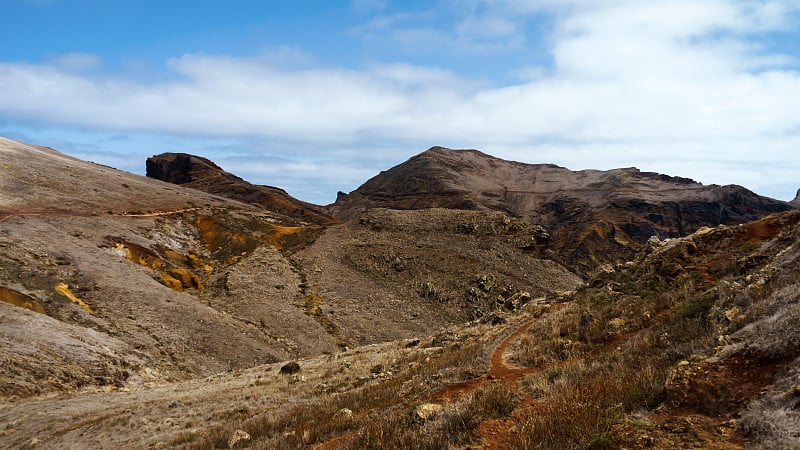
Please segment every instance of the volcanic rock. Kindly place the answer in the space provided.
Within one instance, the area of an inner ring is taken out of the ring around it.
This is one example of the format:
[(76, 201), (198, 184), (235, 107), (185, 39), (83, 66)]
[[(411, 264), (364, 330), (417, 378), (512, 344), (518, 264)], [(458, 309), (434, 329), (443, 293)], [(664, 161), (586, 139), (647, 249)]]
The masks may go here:
[(148, 177), (193, 188), (213, 194), (260, 206), (268, 210), (286, 215), (301, 220), (322, 225), (326, 225), (336, 222), (321, 207), (295, 199), (282, 189), (270, 186), (254, 185), (237, 176), (225, 171), (213, 162), (205, 158), (184, 153), (163, 153), (146, 159), (146, 173)]
[(290, 362), (281, 367), (279, 373), (282, 375), (289, 375), (298, 373), (300, 371), (300, 367), (298, 363), (296, 362)]
[(527, 164), (499, 159), (474, 150), (456, 150), (434, 147), (374, 177), (349, 194), (340, 194), (330, 209), (341, 218), (354, 217), (366, 208), (416, 209), (439, 208), (500, 211), (544, 227), (549, 234), (546, 244), (557, 260), (585, 275), (602, 264), (626, 261), (643, 248), (651, 236), (662, 238), (685, 236), (704, 226), (742, 223), (755, 220), (768, 214), (792, 209), (792, 204), (758, 195), (740, 186), (703, 185), (690, 179), (625, 168), (606, 171), (594, 170), (573, 171), (552, 164)]

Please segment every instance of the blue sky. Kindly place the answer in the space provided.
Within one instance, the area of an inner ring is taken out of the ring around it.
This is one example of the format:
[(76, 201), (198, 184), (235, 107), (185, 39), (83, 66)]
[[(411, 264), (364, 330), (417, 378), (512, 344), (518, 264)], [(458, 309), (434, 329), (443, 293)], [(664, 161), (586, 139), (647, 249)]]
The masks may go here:
[(262, 2), (113, 0), (0, 0), (0, 135), (52, 147), (75, 156), (142, 174), (145, 157), (170, 150), (203, 155), (250, 181), (282, 187), (298, 198), (322, 204), (333, 202), (337, 191), (350, 191), (374, 175), (434, 145), (479, 149), (499, 157), (531, 163), (556, 163), (572, 169), (630, 167), (693, 178), (707, 184), (739, 184), (765, 195), (790, 201), (800, 184), (800, 31), (800, 5), (791, 0), (441, 0), (392, 2), (381, 0)]

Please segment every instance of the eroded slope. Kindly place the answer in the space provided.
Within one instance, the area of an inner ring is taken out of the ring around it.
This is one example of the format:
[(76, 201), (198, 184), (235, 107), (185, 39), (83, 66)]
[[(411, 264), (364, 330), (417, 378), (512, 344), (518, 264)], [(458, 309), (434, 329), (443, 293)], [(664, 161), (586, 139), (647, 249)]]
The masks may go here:
[[(186, 378), (333, 350), (334, 341), (326, 330), (307, 315), (300, 301), (300, 276), (279, 250), (297, 244), (318, 231), (293, 219), (230, 200), (70, 158), (52, 150), (1, 139), (0, 144), (0, 193), (0, 300), (4, 301), (0, 329), (8, 363), (1, 367), (0, 390), (7, 395), (24, 395), (67, 390), (88, 385), (112, 385)], [(30, 351), (40, 347), (46, 348), (39, 359)], [(51, 345), (55, 343), (81, 342), (78, 346)]]
[(309, 295), (318, 302), (318, 313), (333, 326), (344, 343), (352, 346), (427, 333), (442, 326), (477, 319), (489, 320), (494, 312), (513, 310), (538, 297), (574, 289), (580, 282), (579, 278), (542, 254), (548, 237), (542, 228), (497, 212), (459, 211), (444, 209), (405, 211), (373, 209), (343, 224), (331, 227), (313, 244), (295, 254), (292, 259), (305, 269)]
[(573, 171), (551, 164), (526, 164), (495, 158), (475, 150), (454, 150), (435, 147), (374, 177), (349, 194), (342, 194), (331, 207), (332, 212), (344, 218), (353, 217), (365, 208), (420, 209), (435, 207), (471, 210), (497, 210), (542, 226), (553, 236), (548, 245), (557, 260), (585, 275), (602, 264), (629, 260), (653, 234), (662, 238), (685, 236), (702, 227), (749, 222), (771, 213), (792, 209), (788, 203), (759, 196), (739, 186), (706, 186), (689, 179), (639, 171), (635, 168)]

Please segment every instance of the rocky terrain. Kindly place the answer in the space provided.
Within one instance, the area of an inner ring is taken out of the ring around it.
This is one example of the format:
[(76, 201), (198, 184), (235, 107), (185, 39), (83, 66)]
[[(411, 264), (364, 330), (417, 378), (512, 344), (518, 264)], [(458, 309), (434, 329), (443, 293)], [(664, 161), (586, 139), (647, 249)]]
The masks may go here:
[(800, 272), (800, 215), (791, 204), (769, 199), (735, 186), (704, 186), (689, 180), (628, 169), (574, 172), (553, 165), (529, 165), (499, 160), (477, 152), (434, 148), (382, 173), (328, 207), (302, 203), (276, 188), (251, 185), (201, 157), (168, 153), (147, 160), (148, 179), (66, 156), (56, 151), (0, 138), (0, 407), (0, 448), (541, 448), (791, 448), (800, 446), (798, 312)]
[(635, 168), (617, 169), (608, 171), (586, 170), (576, 172), (550, 164), (526, 164), (498, 159), (474, 150), (456, 150), (434, 147), (374, 177), (350, 194), (340, 194), (331, 209), (338, 217), (349, 218), (366, 208), (421, 209), (436, 207), (469, 210), (495, 210), (543, 226), (551, 236), (548, 247), (564, 265), (584, 275), (603, 263), (613, 263), (630, 259), (654, 235), (663, 238), (685, 236), (704, 226), (741, 223), (757, 219), (767, 214), (792, 209), (787, 203), (757, 195), (739, 186), (706, 186), (689, 179), (639, 171)]
[(268, 210), (286, 215), (297, 219), (322, 225), (334, 224), (335, 219), (324, 212), (323, 208), (295, 199), (279, 188), (268, 186), (253, 185), (232, 174), (225, 171), (208, 159), (183, 153), (165, 153), (146, 159), (146, 173), (148, 177), (196, 189), (247, 203), (258, 205)]
[[(70, 158), (48, 149), (1, 140), (0, 151), (2, 205), (0, 209), (0, 283), (5, 301), (0, 335), (8, 362), (1, 367), (0, 391), (18, 396), (44, 393), (90, 385), (121, 385), (132, 380), (179, 379), (290, 358), (299, 354), (315, 354), (335, 347), (323, 328), (308, 318), (290, 294), (301, 283), (298, 275), (275, 248), (303, 233), (304, 228), (295, 220), (240, 203)], [(249, 286), (252, 279), (269, 273), (271, 283), (250, 296)], [(241, 290), (248, 292), (230, 301), (228, 296)], [(6, 303), (28, 306), (29, 313)]]

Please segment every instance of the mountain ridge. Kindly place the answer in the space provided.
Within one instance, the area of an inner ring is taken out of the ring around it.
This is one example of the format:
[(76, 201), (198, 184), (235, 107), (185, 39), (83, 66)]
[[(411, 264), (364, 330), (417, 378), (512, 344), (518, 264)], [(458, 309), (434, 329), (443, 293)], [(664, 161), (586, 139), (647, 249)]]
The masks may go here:
[[(799, 348), (800, 210), (766, 214), (772, 202), (737, 186), (708, 191), (691, 180), (640, 172), (635, 168), (575, 173), (556, 166), (508, 162), (474, 151), (459, 153), (437, 148), (414, 161), (422, 163), (406, 187), (397, 175), (409, 167), (393, 168), (377, 176), (333, 224), (318, 224), (287, 215), (249, 197), (258, 188), (224, 176), (213, 162), (199, 158), (166, 178), (193, 183), (235, 182), (237, 200), (81, 161), (51, 149), (0, 139), (0, 354), (0, 448), (98, 448), (366, 448), (424, 447), (537, 448), (797, 448)], [(761, 217), (752, 222), (701, 228), (690, 234), (691, 226), (748, 214)], [(396, 198), (419, 209), (387, 208), (401, 187), (410, 195)], [(534, 190), (493, 195), (524, 180)], [(636, 246), (625, 240), (655, 231), (662, 230)], [(586, 253), (571, 254), (570, 235)], [(383, 185), (383, 196), (368, 196)]]
[(365, 209), (380, 207), (403, 210), (436, 207), (471, 210), (496, 210), (541, 225), (553, 236), (549, 247), (561, 256), (561, 262), (586, 274), (601, 264), (618, 262), (632, 257), (654, 235), (660, 238), (685, 236), (702, 227), (747, 222), (771, 213), (793, 209), (793, 204), (758, 195), (740, 186), (703, 185), (691, 179), (641, 171), (636, 168), (573, 171), (553, 164), (529, 164), (499, 159), (476, 150), (456, 150), (435, 147), (377, 175), (349, 194), (341, 194), (330, 208), (333, 214), (346, 219)]
[(146, 176), (152, 178), (219, 195), (262, 207), (271, 211), (283, 214), (293, 218), (321, 225), (328, 225), (334, 223), (335, 219), (329, 216), (322, 207), (296, 199), (280, 188), (271, 186), (254, 185), (233, 174), (225, 171), (214, 162), (206, 158), (185, 153), (163, 153), (146, 159)]

